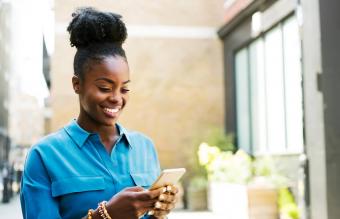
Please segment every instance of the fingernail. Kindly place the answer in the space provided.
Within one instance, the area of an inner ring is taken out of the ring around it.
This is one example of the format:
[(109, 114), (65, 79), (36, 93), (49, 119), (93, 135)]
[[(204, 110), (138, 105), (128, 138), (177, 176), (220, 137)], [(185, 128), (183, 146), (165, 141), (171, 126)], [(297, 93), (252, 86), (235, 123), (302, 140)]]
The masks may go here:
[(165, 187), (162, 188), (162, 193), (165, 193), (167, 190), (167, 188)]
[(171, 186), (167, 186), (166, 189), (166, 191), (170, 192), (172, 189), (172, 187)]
[(161, 201), (165, 200), (165, 197), (162, 193), (159, 197), (160, 202)]
[(149, 210), (151, 211), (148, 211), (148, 215), (154, 215), (154, 211), (153, 210)]
[(155, 208), (157, 208), (157, 209), (161, 208), (161, 203), (157, 201), (155, 204)]

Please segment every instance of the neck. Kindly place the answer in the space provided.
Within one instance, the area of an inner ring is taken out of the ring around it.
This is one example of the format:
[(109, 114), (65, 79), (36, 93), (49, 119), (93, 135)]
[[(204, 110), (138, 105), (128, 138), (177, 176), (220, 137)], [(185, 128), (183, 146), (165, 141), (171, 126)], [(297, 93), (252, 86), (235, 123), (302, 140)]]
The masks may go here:
[(85, 130), (89, 132), (96, 133), (98, 133), (101, 139), (101, 140), (104, 145), (111, 145), (112, 141), (116, 139), (118, 135), (118, 131), (115, 124), (111, 125), (112, 126), (104, 125), (102, 124), (92, 118), (85, 112), (81, 110), (79, 115), (77, 119), (77, 123)]

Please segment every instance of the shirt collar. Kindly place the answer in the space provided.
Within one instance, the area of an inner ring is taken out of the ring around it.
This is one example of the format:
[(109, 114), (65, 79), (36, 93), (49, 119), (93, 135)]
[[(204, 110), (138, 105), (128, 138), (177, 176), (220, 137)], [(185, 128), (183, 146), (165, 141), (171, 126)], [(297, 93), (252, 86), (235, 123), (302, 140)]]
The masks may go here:
[[(79, 126), (79, 125), (74, 118), (68, 125), (64, 127), (65, 130), (75, 142), (80, 149), (83, 146), (87, 139), (91, 134), (95, 134), (96, 133), (91, 133), (85, 130)], [(131, 140), (130, 140), (128, 131), (122, 126), (120, 124), (116, 123), (116, 126), (120, 137), (118, 138), (120, 139), (125, 136), (126, 140), (130, 147), (132, 147)]]
[(88, 132), (79, 126), (79, 125), (74, 118), (68, 125), (64, 127), (65, 130), (70, 136), (77, 145), (77, 146), (81, 148), (84, 144), (87, 139), (90, 135), (92, 133)]
[(129, 136), (129, 134), (128, 130), (126, 130), (123, 126), (118, 123), (116, 123), (116, 126), (118, 130), (120, 137), (124, 137), (124, 135), (126, 139), (128, 144), (129, 144), (130, 147), (132, 147), (131, 140)]

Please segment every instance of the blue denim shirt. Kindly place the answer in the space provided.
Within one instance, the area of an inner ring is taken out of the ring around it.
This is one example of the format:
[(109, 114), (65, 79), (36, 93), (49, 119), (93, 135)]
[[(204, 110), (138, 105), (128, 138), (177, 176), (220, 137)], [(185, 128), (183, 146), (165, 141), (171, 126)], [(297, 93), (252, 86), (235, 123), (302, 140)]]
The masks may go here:
[(21, 193), (20, 197), (23, 215), (24, 219), (79, 219), (86, 215), (88, 210), (97, 208), (98, 203), (104, 200), (108, 200), (114, 195), (126, 187), (139, 186), (146, 188), (150, 186), (160, 173), (160, 168), (158, 158), (152, 141), (141, 133), (128, 131), (117, 123), (119, 137), (110, 155), (101, 142), (98, 134), (85, 131), (74, 120), (62, 129), (44, 138), (34, 146), (32, 148), (27, 156), (21, 185)]

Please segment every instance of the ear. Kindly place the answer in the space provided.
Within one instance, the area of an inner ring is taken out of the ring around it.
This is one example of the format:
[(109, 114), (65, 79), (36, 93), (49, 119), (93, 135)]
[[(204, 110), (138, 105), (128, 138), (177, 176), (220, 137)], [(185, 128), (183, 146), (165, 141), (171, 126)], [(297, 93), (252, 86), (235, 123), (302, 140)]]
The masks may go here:
[(80, 92), (80, 78), (78, 76), (74, 75), (72, 78), (72, 82), (73, 88), (76, 94), (79, 94)]

